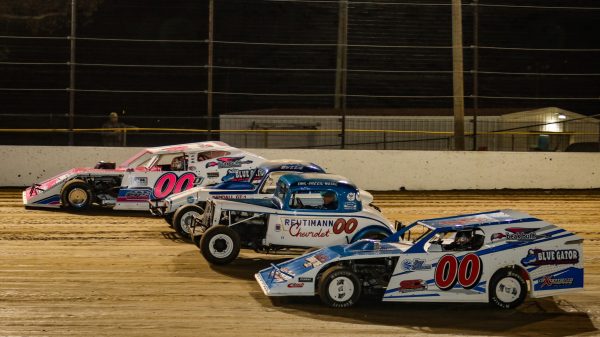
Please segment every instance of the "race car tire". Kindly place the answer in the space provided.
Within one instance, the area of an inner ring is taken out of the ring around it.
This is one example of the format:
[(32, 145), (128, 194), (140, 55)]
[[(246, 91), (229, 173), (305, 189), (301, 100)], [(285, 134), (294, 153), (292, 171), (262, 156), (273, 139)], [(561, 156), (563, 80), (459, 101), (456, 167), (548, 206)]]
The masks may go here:
[(337, 266), (331, 268), (324, 272), (319, 282), (319, 286), (318, 293), (323, 303), (333, 308), (345, 308), (350, 307), (357, 303), (361, 295), (361, 284), (360, 280), (356, 274), (350, 270), (341, 266)]
[(186, 239), (190, 239), (191, 227), (192, 223), (194, 220), (194, 216), (201, 216), (203, 213), (203, 209), (196, 205), (187, 205), (178, 208), (173, 216), (172, 226), (180, 236)]
[(496, 272), (491, 278), (489, 286), (489, 302), (498, 307), (504, 309), (513, 309), (520, 305), (524, 300), (527, 294), (527, 284), (523, 277), (514, 269), (503, 269)]
[(65, 184), (61, 190), (61, 202), (63, 206), (75, 210), (85, 210), (89, 208), (92, 203), (93, 196), (92, 191), (90, 186), (82, 180), (78, 179), (73, 179)]
[(210, 263), (218, 265), (224, 265), (233, 261), (238, 255), (240, 251), (240, 239), (239, 234), (228, 226), (218, 225), (210, 228), (203, 234), (200, 240), (200, 250), (205, 259)]
[(173, 227), (173, 221), (174, 213), (168, 213), (164, 215), (164, 219), (171, 228)]

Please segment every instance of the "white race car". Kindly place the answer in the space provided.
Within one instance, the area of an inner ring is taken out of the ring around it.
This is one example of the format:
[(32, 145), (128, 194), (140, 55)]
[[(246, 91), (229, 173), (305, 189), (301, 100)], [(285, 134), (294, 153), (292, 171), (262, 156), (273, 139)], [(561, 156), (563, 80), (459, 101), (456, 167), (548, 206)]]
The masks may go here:
[(114, 163), (99, 162), (95, 168), (75, 168), (27, 188), (23, 193), (23, 202), (26, 207), (67, 208), (78, 210), (86, 209), (93, 204), (111, 207), (117, 210), (148, 210), (148, 200), (160, 200), (172, 194), (197, 186), (211, 185), (225, 181), (247, 181), (258, 165), (264, 162), (264, 158), (230, 146), (222, 142), (200, 142), (144, 149), (117, 167)]
[(489, 302), (499, 307), (509, 309), (520, 305), (528, 294), (533, 298), (546, 297), (583, 289), (584, 283), (583, 250), (583, 240), (575, 234), (524, 213), (511, 210), (500, 210), (491, 212), (417, 221), (384, 240), (362, 240), (351, 244), (328, 247), (262, 270), (254, 276), (267, 296), (313, 296), (317, 293), (323, 302), (332, 307), (348, 307), (356, 303), (363, 293), (379, 296), (384, 301), (411, 302)]
[(373, 197), (370, 193), (359, 189), (345, 177), (329, 174), (317, 173), (286, 174), (279, 178), (274, 195), (269, 199), (253, 199), (209, 200), (202, 218), (195, 222), (192, 228), (192, 237), (208, 262), (215, 264), (226, 264), (234, 261), (242, 247), (262, 252), (267, 252), (290, 248), (324, 247), (329, 245), (353, 242), (365, 238), (385, 238), (393, 233), (393, 226), (381, 213), (378, 208), (372, 205)]
[(275, 190), (278, 179), (283, 175), (297, 173), (324, 173), (324, 169), (313, 163), (296, 160), (285, 159), (281, 160), (268, 160), (259, 165), (248, 181), (241, 182), (235, 181), (229, 181), (210, 186), (198, 186), (170, 196), (162, 200), (150, 200), (150, 212), (155, 215), (161, 216), (184, 238), (190, 237), (190, 227), (195, 218), (203, 214), (207, 199), (271, 199)]

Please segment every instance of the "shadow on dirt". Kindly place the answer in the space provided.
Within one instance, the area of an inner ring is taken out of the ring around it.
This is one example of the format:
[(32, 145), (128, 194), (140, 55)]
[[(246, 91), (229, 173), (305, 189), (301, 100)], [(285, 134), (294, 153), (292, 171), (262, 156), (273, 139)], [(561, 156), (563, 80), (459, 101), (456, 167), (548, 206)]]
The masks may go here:
[(560, 305), (552, 298), (528, 300), (516, 310), (501, 310), (486, 304), (444, 303), (397, 303), (383, 302), (374, 298), (364, 298), (354, 307), (346, 309), (334, 309), (324, 306), (317, 297), (305, 297), (271, 298), (267, 301), (260, 290), (251, 294), (262, 306), (307, 318), (329, 321), (335, 320), (341, 323), (364, 324), (374, 324), (401, 327), (424, 333), (435, 334), (489, 335), (504, 336), (564, 336), (594, 332), (597, 331), (587, 313), (579, 312), (565, 311), (564, 306), (571, 307), (565, 300), (559, 300)]
[[(254, 280), (254, 274), (260, 270), (269, 267), (272, 263), (276, 264), (294, 257), (294, 255), (284, 254), (279, 255), (271, 254), (264, 257), (251, 258), (251, 257), (240, 256), (230, 264), (221, 266), (215, 265), (210, 265), (210, 268), (214, 271), (225, 276), (232, 277), (244, 280)], [(203, 258), (199, 252), (201, 258)]]
[(25, 207), (27, 211), (32, 211), (43, 213), (50, 212), (48, 213), (56, 212), (81, 216), (89, 216), (96, 217), (100, 216), (121, 217), (137, 217), (150, 218), (161, 219), (158, 217), (154, 216), (148, 211), (136, 211), (118, 210), (114, 210), (110, 208), (106, 208), (97, 206), (94, 206), (85, 210), (74, 210), (66, 208), (47, 208)]
[[(399, 303), (381, 302), (378, 298), (364, 297), (355, 307), (347, 309), (334, 309), (324, 306), (317, 297), (265, 297), (257, 283), (256, 290), (249, 294), (262, 306), (303, 317), (328, 321), (336, 321), (357, 324), (375, 324), (402, 327), (424, 333), (438, 334), (447, 333), (458, 333), (466, 335), (529, 336), (563, 336), (587, 333), (597, 331), (588, 314), (579, 311), (564, 300), (551, 298), (528, 300), (516, 310), (501, 310), (484, 303)], [(289, 258), (289, 256), (278, 257), (273, 255), (254, 258), (240, 257), (227, 266), (209, 266), (212, 270), (225, 276), (246, 280), (253, 280), (255, 273), (273, 263), (279, 263)], [(199, 252), (197, 257), (202, 258)]]

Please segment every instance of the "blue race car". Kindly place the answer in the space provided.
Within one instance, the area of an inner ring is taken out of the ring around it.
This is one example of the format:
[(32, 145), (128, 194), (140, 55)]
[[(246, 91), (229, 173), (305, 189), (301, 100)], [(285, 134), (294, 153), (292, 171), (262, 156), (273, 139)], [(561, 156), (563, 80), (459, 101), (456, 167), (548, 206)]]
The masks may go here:
[[(246, 171), (233, 171), (232, 176), (222, 178), (227, 181), (215, 185), (196, 187), (170, 196), (162, 200), (150, 201), (150, 212), (155, 215), (161, 216), (176, 230), (178, 234), (187, 239), (190, 235), (190, 226), (196, 217), (202, 216), (207, 199), (269, 199), (273, 196), (278, 178), (284, 174), (303, 173), (325, 173), (322, 168), (316, 164), (304, 161), (285, 159), (281, 160), (267, 160), (250, 173)], [(247, 174), (240, 176), (243, 172)]]
[(262, 270), (254, 276), (267, 296), (313, 296), (317, 293), (323, 302), (332, 307), (349, 307), (356, 303), (364, 293), (380, 296), (383, 301), (414, 302), (489, 302), (501, 308), (514, 308), (523, 302), (527, 295), (533, 298), (545, 297), (583, 289), (584, 280), (583, 253), (583, 240), (573, 233), (527, 214), (511, 210), (502, 210), (490, 212), (417, 221), (384, 240), (361, 240), (351, 244), (331, 246)]

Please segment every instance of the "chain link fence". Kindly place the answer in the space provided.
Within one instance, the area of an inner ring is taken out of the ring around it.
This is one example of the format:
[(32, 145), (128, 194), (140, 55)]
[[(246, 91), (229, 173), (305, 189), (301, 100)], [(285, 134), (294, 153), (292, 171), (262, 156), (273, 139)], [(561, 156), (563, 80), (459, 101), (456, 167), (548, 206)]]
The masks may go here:
[[(0, 144), (104, 145), (145, 146), (214, 139), (245, 147), (452, 150), (452, 78), (451, 1), (434, 2), (315, 0), (224, 0), (159, 2), (102, 0), (58, 0), (28, 9), (26, 3), (4, 8), (6, 14), (0, 15), (0, 96)], [(465, 104), (469, 112), (465, 120), (467, 149), (500, 151), (565, 150), (575, 143), (598, 143), (598, 121), (592, 117), (600, 108), (598, 92), (600, 41), (593, 28), (600, 18), (600, 8), (592, 1), (557, 0), (545, 5), (533, 0), (506, 0), (490, 3), (483, 1), (462, 1), (463, 23)], [(105, 126), (110, 111), (118, 112), (122, 125), (109, 136)], [(447, 109), (442, 113), (413, 113), (425, 109)], [(303, 111), (300, 115), (289, 114), (294, 109)], [(36, 15), (23, 15), (26, 9)]]

